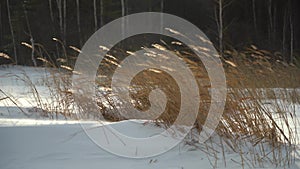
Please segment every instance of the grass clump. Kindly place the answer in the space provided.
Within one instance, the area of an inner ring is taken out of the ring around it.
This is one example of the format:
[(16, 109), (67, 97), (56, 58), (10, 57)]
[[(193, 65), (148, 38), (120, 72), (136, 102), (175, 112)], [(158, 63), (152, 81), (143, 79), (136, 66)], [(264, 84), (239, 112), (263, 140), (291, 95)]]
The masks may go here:
[[(296, 106), (300, 104), (299, 95), (300, 69), (293, 65), (289, 65), (282, 61), (280, 54), (258, 49), (253, 45), (243, 51), (231, 50), (226, 50), (222, 58), (227, 80), (228, 90), (224, 113), (222, 118), (215, 132), (221, 139), (210, 138), (201, 149), (206, 152), (217, 162), (221, 157), (226, 161), (225, 151), (231, 151), (239, 154), (241, 158), (239, 165), (251, 167), (264, 167), (266, 162), (276, 166), (290, 166), (294, 159), (293, 152), (298, 141), (297, 134)], [(152, 106), (149, 101), (149, 95), (152, 90), (159, 88), (165, 93), (167, 102), (162, 114), (155, 119), (151, 119), (157, 124), (164, 127), (169, 127), (174, 123), (180, 111), (181, 100), (179, 87), (175, 80), (165, 72), (153, 69), (148, 69), (139, 73), (131, 80), (130, 95), (134, 107), (141, 111), (146, 111)], [(47, 60), (46, 57), (41, 57), (44, 64), (55, 68), (47, 69), (50, 73), (44, 81), (50, 92), (50, 96), (47, 102), (41, 100), (37, 89), (27, 76), (21, 77), (31, 88), (38, 107), (46, 111), (51, 118), (56, 118), (60, 115), (66, 118), (77, 118), (75, 107), (80, 106), (75, 102), (71, 88), (71, 78), (72, 64), (65, 51), (64, 56), (55, 62)], [(116, 98), (111, 87), (111, 79), (115, 70), (130, 52), (114, 48), (115, 51), (106, 54), (105, 59), (100, 63), (96, 85), (96, 101), (100, 112), (108, 121), (119, 121), (129, 119), (120, 114), (119, 107), (115, 105)], [(192, 132), (201, 132), (211, 103), (210, 82), (205, 67), (193, 52), (185, 47), (175, 47), (162, 42), (161, 47), (175, 52), (188, 66), (195, 78), (199, 89), (200, 101), (199, 112)], [(96, 120), (100, 119), (99, 114), (90, 114), (86, 111), (79, 117), (85, 117)], [(198, 147), (197, 141), (186, 140), (187, 143)], [(81, 52), (76, 47), (71, 49)], [(8, 58), (3, 53), (1, 57)], [(189, 117), (189, 111), (185, 115)], [(212, 162), (213, 167), (217, 164)], [(179, 43), (170, 43), (174, 45)], [(153, 46), (158, 44), (149, 44)], [(195, 135), (190, 137), (194, 139)]]

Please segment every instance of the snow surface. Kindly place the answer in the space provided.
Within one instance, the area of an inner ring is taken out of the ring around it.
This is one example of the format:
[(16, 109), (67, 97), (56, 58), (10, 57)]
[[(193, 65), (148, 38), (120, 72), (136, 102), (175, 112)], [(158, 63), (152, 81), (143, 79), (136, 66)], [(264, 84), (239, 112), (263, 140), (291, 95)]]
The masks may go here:
[[(184, 169), (215, 168), (226, 168), (241, 169), (241, 159), (238, 153), (225, 151), (226, 161), (226, 167), (224, 160), (219, 156), (218, 160), (205, 152), (205, 147), (197, 147), (183, 143), (181, 143), (168, 152), (154, 157), (143, 159), (133, 159), (120, 157), (105, 151), (95, 144), (86, 134), (80, 124), (90, 127), (91, 129), (105, 127), (105, 125), (111, 125), (120, 132), (136, 137), (148, 137), (154, 134), (160, 133), (163, 129), (150, 123), (146, 124), (141, 121), (125, 121), (114, 123), (100, 123), (93, 121), (87, 121), (83, 122), (68, 120), (61, 118), (57, 120), (49, 120), (49, 118), (40, 116), (31, 111), (33, 99), (30, 93), (31, 89), (22, 81), (17, 79), (14, 75), (20, 76), (24, 73), (30, 76), (31, 80), (41, 92), (43, 97), (47, 99), (47, 88), (44, 86), (42, 78), (47, 76), (48, 72), (42, 68), (34, 68), (14, 66), (15, 67), (0, 67), (0, 89), (15, 97), (20, 108), (5, 99), (0, 102), (0, 169), (80, 169), (84, 168), (93, 169), (174, 169)], [(300, 169), (300, 145), (298, 145), (298, 150), (295, 155), (297, 157), (295, 163), (289, 167), (293, 169)], [(298, 106), (298, 118), (300, 115), (300, 106)], [(27, 111), (28, 115), (24, 115), (23, 111)], [(245, 168), (252, 167), (246, 165)], [(4, 97), (0, 94), (0, 98)], [(298, 123), (298, 130), (300, 126)]]
[[(188, 151), (186, 147), (182, 147), (178, 146), (172, 150), (162, 155), (156, 157), (145, 159), (131, 159), (119, 157), (111, 154), (103, 150), (96, 145), (87, 137), (78, 124), (67, 124), (63, 125), (32, 126), (12, 127), (0, 127), (1, 143), (0, 147), (1, 155), (0, 164), (1, 168), (18, 168), (39, 169), (68, 168), (79, 169), (83, 168), (124, 169), (128, 169), (137, 168), (141, 169), (152, 168), (180, 169), (185, 168), (211, 168), (210, 164), (205, 153), (198, 151)], [(132, 127), (130, 122), (123, 122), (122, 127), (127, 128)], [(143, 129), (139, 129), (130, 134), (139, 134), (143, 133)], [(230, 168), (239, 168), (239, 165), (231, 163)], [(115, 125), (122, 125), (119, 123)]]

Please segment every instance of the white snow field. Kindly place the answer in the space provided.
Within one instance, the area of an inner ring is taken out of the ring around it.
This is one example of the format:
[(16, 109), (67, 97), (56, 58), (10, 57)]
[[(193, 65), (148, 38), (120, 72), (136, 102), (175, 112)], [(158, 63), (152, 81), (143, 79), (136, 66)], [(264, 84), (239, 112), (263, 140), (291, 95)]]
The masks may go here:
[[(38, 109), (32, 108), (33, 103), (35, 100), (30, 92), (32, 90), (14, 75), (21, 75), (26, 73), (40, 92), (40, 96), (44, 99), (50, 98), (42, 79), (49, 73), (44, 69), (16, 66), (12, 67), (0, 67), (0, 89), (15, 99), (15, 103), (6, 98), (7, 96), (0, 94), (0, 169), (192, 169), (227, 168), (240, 169), (242, 161), (240, 154), (229, 151), (225, 151), (225, 162), (222, 155), (222, 150), (217, 150), (219, 153), (216, 159), (213, 153), (207, 153), (207, 145), (199, 145), (196, 147), (183, 142), (165, 153), (154, 157), (142, 159), (135, 159), (120, 157), (110, 153), (104, 150), (94, 143), (87, 135), (81, 126), (79, 121), (73, 120), (67, 120), (60, 116), (55, 121), (46, 116), (42, 116)], [(121, 122), (100, 124), (94, 121), (85, 121), (80, 123), (94, 129), (99, 129), (107, 125), (111, 125), (120, 132), (135, 137), (149, 137), (163, 131), (163, 129), (153, 124), (135, 120)], [(292, 169), (300, 169), (300, 145), (298, 145), (297, 150), (294, 155), (296, 159), (289, 167)], [(300, 118), (300, 105), (293, 106), (297, 111), (298, 120)], [(251, 168), (253, 165), (245, 163), (244, 168)], [(267, 164), (260, 168), (275, 168)], [(214, 135), (212, 139), (219, 140), (218, 136)], [(300, 126), (298, 122), (298, 125), (296, 130), (299, 130)], [(299, 134), (300, 131), (294, 131)]]

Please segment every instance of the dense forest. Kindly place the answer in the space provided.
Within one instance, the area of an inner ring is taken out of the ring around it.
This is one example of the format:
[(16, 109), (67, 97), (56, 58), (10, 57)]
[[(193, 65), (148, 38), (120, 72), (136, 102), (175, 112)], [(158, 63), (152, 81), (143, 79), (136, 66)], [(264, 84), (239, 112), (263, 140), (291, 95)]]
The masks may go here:
[[(0, 58), (0, 64), (6, 64), (13, 63), (23, 65), (39, 65), (41, 61), (36, 61), (32, 56), (47, 54), (49, 60), (56, 60), (70, 45), (80, 48), (93, 33), (107, 23), (119, 17), (135, 13), (152, 11), (172, 14), (183, 18), (191, 22), (200, 28), (211, 40), (219, 51), (232, 48), (237, 49), (241, 49), (250, 45), (254, 45), (261, 49), (279, 53), (283, 61), (290, 63), (294, 62), (299, 56), (300, 42), (299, 44), (300, 34), (300, 13), (299, 9), (300, 5), (300, 0), (189, 0), (185, 1), (181, 0), (72, 0), (50, 0), (46, 1), (34, 0), (0, 0), (0, 51), (10, 56), (12, 60)], [(30, 50), (28, 46), (36, 47), (36, 50)]]

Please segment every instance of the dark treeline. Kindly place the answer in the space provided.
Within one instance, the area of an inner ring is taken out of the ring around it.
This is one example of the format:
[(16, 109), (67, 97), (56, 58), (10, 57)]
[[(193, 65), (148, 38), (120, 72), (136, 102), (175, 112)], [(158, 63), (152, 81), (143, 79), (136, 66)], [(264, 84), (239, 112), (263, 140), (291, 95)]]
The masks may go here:
[[(288, 62), (292, 62), (299, 54), (300, 45), (299, 41), (300, 15), (300, 0), (185, 0), (79, 0), (0, 0), (0, 52), (6, 53), (13, 58), (15, 63), (25, 65), (37, 65), (40, 63), (34, 59), (39, 55), (45, 54), (46, 59), (56, 60), (64, 51), (61, 44), (67, 47), (71, 45), (80, 48), (89, 37), (98, 29), (105, 24), (119, 17), (134, 13), (152, 11), (170, 13), (186, 19), (199, 27), (213, 42), (219, 51), (232, 48), (241, 49), (252, 44), (263, 49), (280, 52), (284, 61)], [(0, 57), (0, 64), (12, 62)], [(35, 46), (35, 51), (31, 50), (28, 45)], [(40, 45), (46, 50), (44, 52)]]

